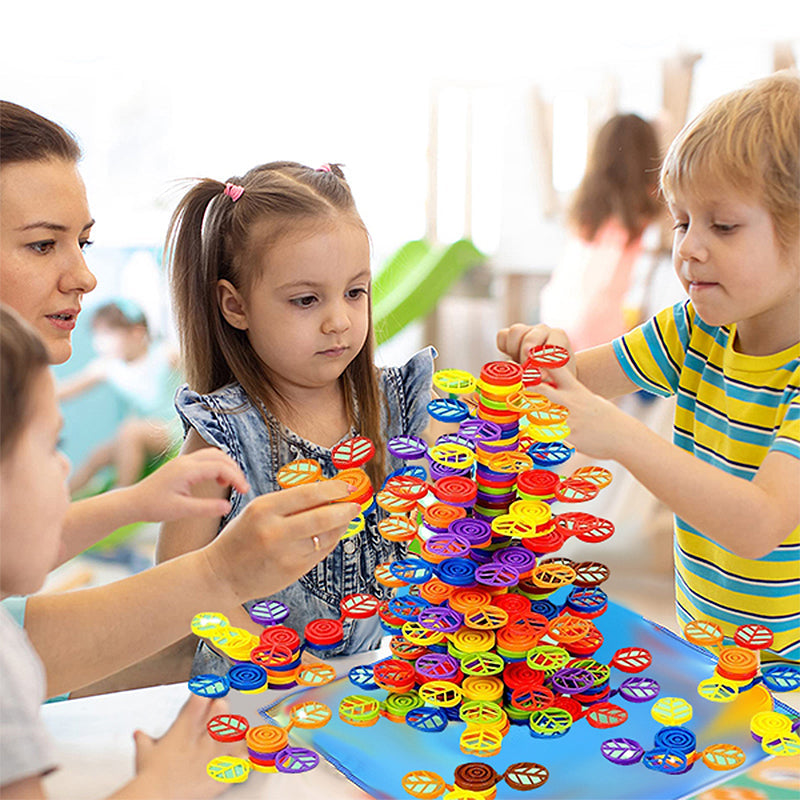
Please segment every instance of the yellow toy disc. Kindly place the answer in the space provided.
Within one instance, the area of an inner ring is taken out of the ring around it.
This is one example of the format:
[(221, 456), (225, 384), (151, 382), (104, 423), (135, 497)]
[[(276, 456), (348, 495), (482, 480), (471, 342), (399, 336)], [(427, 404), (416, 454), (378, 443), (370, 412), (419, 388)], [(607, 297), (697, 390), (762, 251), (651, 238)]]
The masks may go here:
[(476, 384), (475, 378), (469, 373), (465, 371), (454, 369), (448, 369), (435, 372), (433, 376), (433, 382), (435, 386), (443, 391), (453, 394), (461, 394), (470, 393), (474, 391)]
[(201, 612), (194, 616), (191, 622), (191, 630), (195, 635), (205, 638), (209, 638), (212, 634), (217, 633), (220, 628), (226, 628), (230, 625), (228, 618), (223, 614), (212, 612)]
[(682, 698), (674, 697), (661, 697), (653, 706), (651, 710), (651, 715), (655, 720), (663, 725), (670, 726), (680, 726), (689, 721), (693, 715), (693, 710), (691, 705), (687, 701)]
[(251, 765), (249, 761), (242, 758), (231, 756), (222, 756), (212, 759), (207, 765), (207, 773), (215, 780), (224, 783), (241, 783), (247, 780), (251, 769)]

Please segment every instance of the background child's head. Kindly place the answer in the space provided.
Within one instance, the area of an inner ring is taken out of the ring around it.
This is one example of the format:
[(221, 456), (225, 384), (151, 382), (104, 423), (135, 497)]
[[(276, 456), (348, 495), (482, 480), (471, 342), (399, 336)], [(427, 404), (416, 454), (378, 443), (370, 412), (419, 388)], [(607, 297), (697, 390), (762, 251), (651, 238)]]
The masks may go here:
[(60, 544), (61, 528), (69, 503), (66, 480), (70, 464), (57, 448), (61, 424), (47, 350), (33, 329), (13, 310), (0, 306), (0, 496), (0, 591), (2, 595), (32, 593), (39, 589), (47, 573), (55, 563)]
[(724, 188), (752, 198), (767, 209), (772, 219), (779, 245), (786, 251), (797, 245), (800, 234), (800, 94), (800, 75), (794, 70), (784, 70), (716, 99), (681, 131), (671, 145), (665, 158), (661, 176), (662, 188), (668, 199), (677, 191), (690, 190), (701, 195), (706, 187), (716, 189)]
[(593, 239), (598, 230), (609, 218), (614, 217), (625, 227), (631, 239), (638, 237), (646, 225), (655, 218), (660, 209), (657, 193), (658, 178), (661, 155), (657, 132), (651, 123), (634, 114), (616, 114), (600, 128), (595, 138), (581, 183), (572, 199), (568, 215), (571, 222), (586, 240)]
[[(258, 398), (270, 412), (280, 416), (281, 400), (270, 374), (270, 365), (258, 357), (246, 331), (231, 325), (222, 312), (218, 296), (220, 282), (227, 282), (246, 302), (255, 283), (269, 276), (270, 252), (279, 245), (343, 226), (361, 233), (368, 245), (367, 233), (341, 169), (333, 164), (316, 170), (294, 162), (273, 162), (254, 168), (242, 177), (232, 177), (228, 183), (242, 188), (227, 191), (224, 182), (201, 180), (184, 196), (173, 216), (168, 237), (170, 276), (185, 372), (191, 388), (203, 393), (237, 380), (251, 398)], [(370, 305), (367, 301), (366, 340), (344, 371), (343, 387), (353, 422), (378, 445), (380, 441), (380, 402), (373, 361), (374, 343)], [(351, 388), (359, 401), (351, 397)]]
[(149, 330), (146, 316), (141, 308), (135, 303), (126, 299), (118, 299), (99, 306), (92, 315), (93, 346), (100, 355), (108, 355), (116, 358), (127, 359), (138, 357), (147, 348), (149, 341)]

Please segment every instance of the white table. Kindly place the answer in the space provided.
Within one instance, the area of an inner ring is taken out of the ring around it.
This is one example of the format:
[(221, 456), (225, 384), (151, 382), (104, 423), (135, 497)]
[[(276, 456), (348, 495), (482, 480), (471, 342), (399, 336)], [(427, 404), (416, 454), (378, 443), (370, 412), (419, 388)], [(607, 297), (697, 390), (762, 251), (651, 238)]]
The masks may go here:
[[(45, 788), (51, 800), (94, 800), (107, 797), (134, 776), (134, 753), (133, 731), (138, 728), (152, 736), (161, 736), (171, 724), (190, 693), (185, 683), (181, 683), (70, 700), (46, 705), (42, 708), (43, 719), (56, 741), (60, 769), (45, 778)], [(368, 796), (323, 759), (315, 769), (300, 775), (251, 772), (246, 783), (230, 786), (223, 796), (232, 800), (259, 799), (326, 800), (365, 800)], [(232, 690), (227, 697), (231, 711), (245, 715), (253, 725), (265, 723), (256, 710), (284, 697), (285, 693), (269, 691), (249, 696)], [(384, 657), (384, 649), (369, 654), (329, 660), (341, 677), (354, 665)]]

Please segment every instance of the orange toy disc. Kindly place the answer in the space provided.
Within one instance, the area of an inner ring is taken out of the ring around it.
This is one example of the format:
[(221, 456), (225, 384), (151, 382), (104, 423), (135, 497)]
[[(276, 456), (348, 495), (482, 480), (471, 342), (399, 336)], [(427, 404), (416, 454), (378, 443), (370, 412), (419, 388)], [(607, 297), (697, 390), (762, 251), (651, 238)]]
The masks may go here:
[(684, 635), (688, 642), (704, 647), (709, 648), (717, 646), (723, 641), (723, 633), (720, 627), (714, 623), (706, 620), (691, 620), (684, 628)]
[(748, 680), (757, 674), (759, 662), (756, 652), (742, 647), (734, 646), (720, 648), (716, 671), (721, 677), (731, 680)]
[(283, 488), (287, 488), (308, 483), (313, 483), (322, 479), (322, 471), (319, 462), (313, 459), (301, 459), (289, 463), (280, 468), (276, 475), (276, 482)]

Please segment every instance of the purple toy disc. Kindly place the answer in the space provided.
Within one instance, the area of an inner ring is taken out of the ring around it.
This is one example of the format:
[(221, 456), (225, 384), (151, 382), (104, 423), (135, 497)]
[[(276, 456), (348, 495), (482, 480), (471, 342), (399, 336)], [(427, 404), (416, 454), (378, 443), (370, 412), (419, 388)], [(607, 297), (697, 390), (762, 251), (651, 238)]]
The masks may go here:
[(654, 679), (636, 676), (626, 680), (619, 686), (619, 694), (625, 699), (631, 702), (638, 703), (647, 702), (656, 698), (660, 691), (660, 686)]
[(404, 460), (412, 460), (421, 458), (427, 453), (428, 449), (427, 443), (421, 438), (408, 435), (401, 435), (389, 439), (387, 443), (387, 449), (393, 455)]
[(255, 623), (264, 626), (278, 625), (289, 616), (290, 610), (288, 606), (278, 601), (272, 600), (264, 600), (256, 603), (248, 609), (248, 614)]
[(639, 762), (644, 754), (644, 750), (638, 742), (632, 739), (621, 737), (604, 741), (601, 746), (601, 753), (605, 758), (613, 763), (620, 765), (631, 765)]

